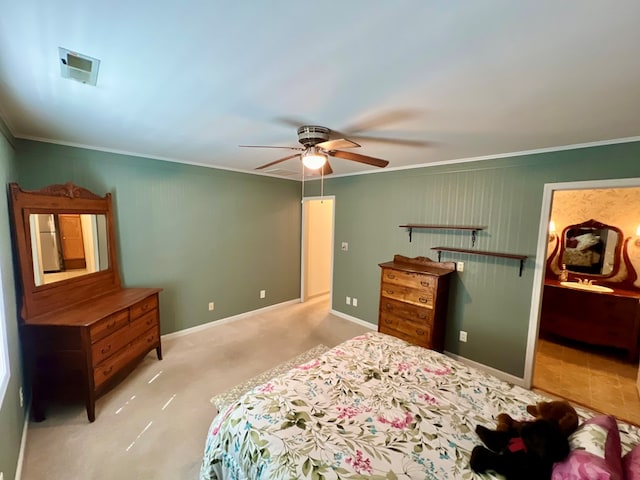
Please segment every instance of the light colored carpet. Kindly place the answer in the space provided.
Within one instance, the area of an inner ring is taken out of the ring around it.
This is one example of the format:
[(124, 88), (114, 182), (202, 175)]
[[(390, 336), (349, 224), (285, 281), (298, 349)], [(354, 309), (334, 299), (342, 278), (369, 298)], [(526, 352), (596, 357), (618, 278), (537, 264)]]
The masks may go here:
[(244, 394), (256, 387), (264, 384), (273, 378), (287, 372), (295, 367), (303, 364), (316, 358), (331, 348), (321, 344), (313, 348), (256, 376), (226, 391), (211, 398), (211, 402), (219, 412), (223, 410), (237, 400)]
[[(164, 360), (158, 361), (151, 352), (126, 379), (96, 402), (96, 422), (88, 423), (82, 399), (63, 404), (54, 403), (48, 404), (44, 423), (29, 423), (21, 480), (57, 480), (80, 479), (103, 480), (169, 480), (198, 478), (208, 428), (216, 413), (210, 401), (211, 397), (321, 344), (333, 347), (347, 339), (370, 330), (329, 313), (329, 295), (321, 298), (260, 311), (241, 319), (184, 335), (163, 338)], [(161, 313), (161, 318), (170, 317), (170, 312)]]

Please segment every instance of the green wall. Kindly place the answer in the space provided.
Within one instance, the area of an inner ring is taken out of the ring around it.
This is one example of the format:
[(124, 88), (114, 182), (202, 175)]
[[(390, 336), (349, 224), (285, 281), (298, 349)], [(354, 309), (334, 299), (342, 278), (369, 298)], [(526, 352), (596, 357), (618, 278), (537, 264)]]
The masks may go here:
[[(111, 191), (114, 197), (120, 272), (124, 286), (153, 286), (165, 289), (160, 295), (162, 333), (169, 333), (298, 298), (300, 282), (300, 234), (301, 212), (299, 184), (294, 181), (148, 159), (30, 141), (18, 141), (17, 158), (19, 162), (19, 184), (26, 189), (36, 189), (50, 184), (71, 181), (101, 195)], [(259, 299), (260, 289), (266, 289), (266, 299)], [(215, 310), (210, 312), (207, 305), (215, 301)]]
[(20, 348), (18, 336), (16, 317), (16, 294), (15, 290), (8, 202), (6, 192), (6, 184), (16, 179), (16, 168), (15, 153), (13, 145), (15, 141), (0, 118), (0, 184), (5, 186), (0, 197), (0, 270), (2, 277), (2, 286), (4, 309), (0, 318), (4, 317), (8, 347), (10, 370), (10, 378), (6, 393), (0, 409), (0, 469), (4, 474), (6, 480), (14, 478), (16, 469), (25, 417), (25, 412), (19, 403), (19, 390), (22, 385), (22, 374)]
[[(333, 309), (377, 325), (380, 274), (379, 263), (391, 260), (395, 253), (412, 257), (423, 256), (438, 259), (431, 247), (444, 246), (471, 248), (470, 234), (466, 232), (415, 230), (410, 244), (407, 231), (397, 226), (408, 223), (463, 225), (486, 225), (487, 229), (479, 233), (475, 249), (529, 255), (522, 277), (518, 276), (519, 263), (513, 260), (463, 254), (443, 253), (442, 261), (463, 261), (465, 270), (455, 275), (451, 290), (445, 349), (451, 352), (522, 378), (524, 369), (536, 250), (544, 183), (630, 177), (640, 177), (640, 142), (636, 142), (533, 155), (352, 176), (325, 180), (325, 195), (335, 195), (335, 254), (333, 280)], [(468, 342), (460, 344), (457, 340), (460, 329), (468, 331)], [(308, 182), (306, 196), (317, 194), (317, 183)], [(358, 307), (345, 305), (345, 296), (358, 298)], [(342, 251), (340, 247), (342, 241), (350, 242), (348, 251)]]

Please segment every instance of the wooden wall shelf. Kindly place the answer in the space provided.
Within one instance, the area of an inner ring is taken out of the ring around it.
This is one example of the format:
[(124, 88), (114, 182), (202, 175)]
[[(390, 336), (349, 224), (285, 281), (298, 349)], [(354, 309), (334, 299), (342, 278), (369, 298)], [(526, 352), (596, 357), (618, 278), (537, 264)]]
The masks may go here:
[(519, 260), (520, 263), (519, 276), (522, 276), (524, 261), (529, 257), (526, 255), (521, 255), (517, 254), (483, 251), (467, 249), (448, 247), (433, 247), (432, 250), (438, 251), (438, 260), (440, 263), (441, 253), (442, 251), (449, 252), (464, 253), (478, 255), (489, 256), (512, 259)]
[(407, 228), (409, 232), (409, 241), (412, 242), (412, 232), (414, 228), (425, 229), (455, 230), (464, 230), (471, 231), (472, 235), (472, 246), (476, 245), (475, 244), (477, 232), (486, 228), (486, 226), (475, 226), (453, 225), (424, 224), (423, 224), (406, 224), (398, 226), (401, 228)]

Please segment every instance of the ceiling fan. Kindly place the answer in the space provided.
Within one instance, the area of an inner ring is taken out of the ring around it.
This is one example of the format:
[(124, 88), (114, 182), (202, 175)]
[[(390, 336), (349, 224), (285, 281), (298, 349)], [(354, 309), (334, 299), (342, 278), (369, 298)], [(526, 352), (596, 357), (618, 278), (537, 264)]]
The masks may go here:
[(382, 168), (386, 167), (389, 163), (388, 161), (352, 152), (340, 150), (340, 149), (361, 147), (359, 144), (345, 138), (341, 138), (330, 140), (331, 130), (327, 127), (311, 125), (303, 125), (297, 129), (298, 140), (302, 147), (271, 146), (253, 145), (240, 145), (240, 147), (255, 148), (282, 148), (298, 151), (296, 153), (257, 167), (257, 171), (297, 157), (301, 158), (304, 166), (311, 170), (320, 170), (324, 176), (333, 172), (327, 157), (334, 157), (357, 162)]

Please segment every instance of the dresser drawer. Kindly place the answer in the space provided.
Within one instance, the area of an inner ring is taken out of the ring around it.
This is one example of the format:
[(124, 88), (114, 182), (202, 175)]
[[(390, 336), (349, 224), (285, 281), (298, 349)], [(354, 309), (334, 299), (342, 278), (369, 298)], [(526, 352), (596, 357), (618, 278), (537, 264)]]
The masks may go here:
[(128, 323), (129, 317), (129, 313), (127, 309), (124, 309), (109, 316), (90, 326), (90, 332), (91, 342), (94, 343), (119, 329)]
[(415, 305), (427, 308), (433, 308), (433, 301), (434, 297), (433, 292), (414, 288), (400, 286), (396, 284), (392, 284), (383, 282), (381, 288), (381, 296), (398, 300), (403, 302), (407, 302)]
[(157, 316), (157, 311), (154, 310), (136, 319), (126, 326), (116, 331), (112, 334), (106, 337), (92, 345), (93, 364), (96, 365), (117, 352), (122, 348), (129, 344), (132, 340), (143, 334), (148, 330), (157, 325), (158, 321)]
[(117, 374), (121, 370), (130, 362), (146, 353), (153, 348), (153, 345), (157, 343), (159, 338), (159, 329), (156, 327), (136, 338), (126, 347), (122, 349), (94, 369), (94, 386), (97, 388), (110, 378)]
[(426, 324), (413, 321), (391, 314), (385, 313), (381, 313), (379, 322), (381, 326), (406, 333), (416, 337), (426, 336), (426, 337), (431, 338), (431, 325)]
[(401, 302), (390, 298), (382, 297), (380, 304), (380, 313), (390, 314), (404, 318), (414, 322), (418, 325), (432, 325), (433, 321), (433, 309), (421, 307), (411, 304)]
[(130, 315), (131, 319), (135, 319), (148, 312), (158, 307), (158, 299), (157, 295), (153, 295), (137, 303), (130, 307)]
[(403, 286), (420, 289), (424, 289), (433, 292), (437, 281), (432, 277), (427, 275), (390, 269), (383, 269), (382, 278), (382, 282), (395, 285)]
[(404, 331), (395, 329), (391, 326), (385, 324), (383, 321), (379, 326), (379, 332), (394, 336), (409, 342), (415, 345), (421, 346), (427, 348), (431, 348), (431, 335), (427, 333), (418, 333), (414, 332), (408, 333)]

